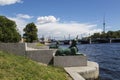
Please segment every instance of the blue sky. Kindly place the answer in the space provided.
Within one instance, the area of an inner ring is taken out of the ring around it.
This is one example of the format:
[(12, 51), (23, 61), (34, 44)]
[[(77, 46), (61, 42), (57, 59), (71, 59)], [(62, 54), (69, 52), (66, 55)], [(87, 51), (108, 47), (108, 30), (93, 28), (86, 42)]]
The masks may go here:
[[(120, 0), (33, 0), (35, 1), (31, 0), (0, 0), (0, 14), (8, 17), (13, 20), (15, 20), (22, 35), (22, 30), (28, 22), (35, 22), (39, 30), (38, 36), (44, 35), (48, 36), (50, 35), (62, 37), (64, 35), (73, 34), (74, 34), (73, 36), (82, 34), (83, 35), (91, 34), (95, 32), (100, 32), (102, 29), (103, 17), (105, 14), (106, 18), (106, 31), (111, 30), (120, 30)], [(61, 29), (60, 27), (61, 25)], [(62, 36), (60, 36), (61, 34)], [(69, 26), (71, 27), (68, 27)], [(76, 31), (73, 31), (74, 30)]]

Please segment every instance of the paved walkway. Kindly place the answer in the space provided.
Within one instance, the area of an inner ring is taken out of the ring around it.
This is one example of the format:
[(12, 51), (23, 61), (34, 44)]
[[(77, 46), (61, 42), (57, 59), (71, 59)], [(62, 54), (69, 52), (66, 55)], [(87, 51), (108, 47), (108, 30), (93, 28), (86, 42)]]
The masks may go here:
[(26, 47), (27, 52), (28, 51), (35, 50), (40, 50), (38, 49), (28, 47)]
[(94, 79), (98, 78), (99, 74), (99, 65), (98, 64), (94, 62), (88, 61), (88, 65), (87, 66), (77, 67), (66, 67), (64, 68), (69, 75), (74, 79), (72, 80), (81, 80), (90, 79)]

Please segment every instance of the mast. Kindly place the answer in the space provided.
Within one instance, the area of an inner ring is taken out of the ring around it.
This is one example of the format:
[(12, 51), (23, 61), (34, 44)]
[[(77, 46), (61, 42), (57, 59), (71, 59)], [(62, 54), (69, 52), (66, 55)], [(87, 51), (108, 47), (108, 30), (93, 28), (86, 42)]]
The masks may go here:
[(69, 36), (69, 41), (71, 38), (70, 37), (70, 33)]
[(106, 24), (105, 20), (105, 16), (104, 14), (103, 21), (103, 33), (105, 33), (105, 28)]

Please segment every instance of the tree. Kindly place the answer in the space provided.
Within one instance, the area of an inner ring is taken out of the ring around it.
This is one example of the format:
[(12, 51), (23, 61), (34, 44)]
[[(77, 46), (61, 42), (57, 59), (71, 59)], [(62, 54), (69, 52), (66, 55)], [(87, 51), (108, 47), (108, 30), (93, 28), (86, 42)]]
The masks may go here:
[(38, 31), (36, 26), (33, 22), (28, 24), (27, 24), (25, 28), (22, 30), (26, 33), (23, 34), (23, 36), (26, 42), (32, 42), (36, 40), (38, 40), (38, 38), (37, 31)]
[(109, 31), (106, 33), (100, 33), (102, 34), (98, 33), (95, 33), (87, 38), (107, 38), (105, 39), (114, 38), (120, 38), (120, 30), (117, 31)]
[(108, 31), (107, 34), (108, 38), (113, 38), (113, 33), (115, 32), (111, 31)]
[(90, 37), (93, 38), (100, 38), (100, 33), (95, 33)]
[(21, 40), (21, 36), (18, 32), (17, 30), (16, 23), (13, 21), (9, 19), (4, 16), (0, 16), (0, 42), (6, 42), (4, 43), (13, 42), (19, 42)]

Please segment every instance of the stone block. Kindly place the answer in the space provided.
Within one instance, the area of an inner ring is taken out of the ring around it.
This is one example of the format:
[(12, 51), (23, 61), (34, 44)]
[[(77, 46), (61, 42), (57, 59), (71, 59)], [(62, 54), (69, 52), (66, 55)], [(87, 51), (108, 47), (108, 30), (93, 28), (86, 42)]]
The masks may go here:
[(53, 63), (52, 59), (53, 61), (53, 57), (55, 50), (53, 49), (49, 49), (47, 50), (38, 50), (26, 51), (27, 57), (35, 61), (40, 62), (46, 64), (48, 64)]
[(83, 66), (87, 66), (87, 56), (83, 55), (77, 55), (75, 56), (54, 56), (54, 66), (65, 67), (72, 67)]
[(23, 43), (0, 43), (0, 50), (4, 51), (18, 55), (24, 56), (25, 54), (25, 44)]

